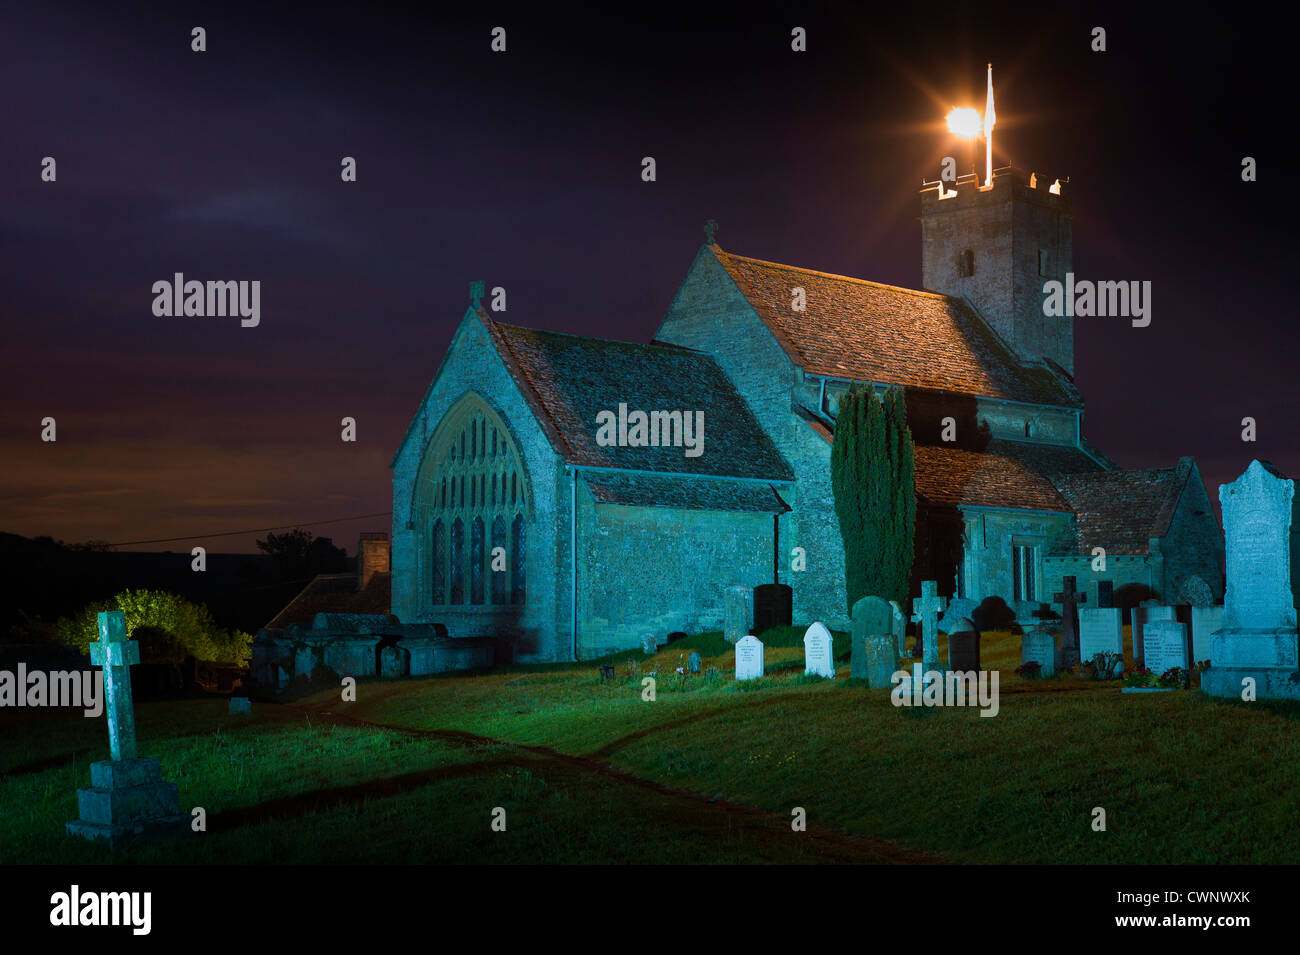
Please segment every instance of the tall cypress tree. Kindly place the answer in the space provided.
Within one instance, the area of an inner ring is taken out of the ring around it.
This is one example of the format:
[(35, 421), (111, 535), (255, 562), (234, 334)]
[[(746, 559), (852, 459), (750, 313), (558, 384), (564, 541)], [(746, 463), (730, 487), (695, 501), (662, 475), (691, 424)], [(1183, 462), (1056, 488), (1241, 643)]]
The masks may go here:
[(831, 476), (836, 512), (844, 544), (846, 590), (849, 613), (859, 598), (872, 594), (904, 603), (907, 599), (914, 552), (915, 515), (913, 442), (906, 421), (906, 408), (902, 390), (891, 387), (882, 402), (871, 387), (861, 390), (855, 384), (843, 398), (835, 424), (831, 453)]

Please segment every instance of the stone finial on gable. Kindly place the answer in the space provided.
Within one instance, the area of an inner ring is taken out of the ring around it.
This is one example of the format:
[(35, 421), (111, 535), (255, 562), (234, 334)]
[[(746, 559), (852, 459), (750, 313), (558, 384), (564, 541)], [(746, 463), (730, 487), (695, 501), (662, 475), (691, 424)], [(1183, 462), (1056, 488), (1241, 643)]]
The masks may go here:
[(708, 219), (704, 226), (704, 231), (706, 235), (706, 244), (711, 245), (715, 245), (715, 235), (717, 228), (717, 222), (713, 219)]
[(482, 297), (484, 293), (484, 282), (480, 280), (471, 282), (470, 287), (470, 293), (471, 307), (478, 308)]

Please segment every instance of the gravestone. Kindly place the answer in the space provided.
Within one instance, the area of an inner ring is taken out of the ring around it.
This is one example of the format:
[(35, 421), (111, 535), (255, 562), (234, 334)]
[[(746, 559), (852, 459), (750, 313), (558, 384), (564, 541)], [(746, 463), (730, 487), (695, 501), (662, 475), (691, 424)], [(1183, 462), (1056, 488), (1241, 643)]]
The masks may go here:
[(913, 610), (912, 621), (918, 623), (918, 633), (922, 642), (923, 662), (925, 670), (932, 671), (941, 669), (938, 648), (938, 614), (945, 606), (946, 599), (937, 595), (937, 581), (922, 581), (922, 596), (913, 599)]
[(380, 651), (380, 677), (392, 679), (410, 676), (411, 662), (411, 652), (404, 647), (393, 645), (383, 647)]
[(1056, 639), (1052, 633), (1041, 628), (1035, 628), (1022, 635), (1022, 665), (1031, 661), (1040, 663), (1040, 676), (1049, 677), (1055, 675), (1057, 654)]
[(1145, 666), (1144, 647), (1144, 633), (1146, 625), (1156, 621), (1177, 619), (1175, 609), (1171, 606), (1164, 606), (1154, 600), (1147, 600), (1131, 608), (1131, 630), (1135, 665), (1139, 667)]
[(689, 656), (688, 661), (688, 670), (692, 673), (700, 673), (702, 663), (700, 655), (697, 651), (692, 651)]
[(1181, 582), (1175, 603), (1195, 607), (1208, 607), (1214, 605), (1214, 597), (1212, 589), (1204, 579), (1196, 575), (1190, 575)]
[(754, 633), (760, 633), (777, 626), (792, 626), (792, 588), (787, 585), (774, 583), (761, 585), (755, 588), (753, 592), (754, 622)]
[(855, 679), (867, 679), (866, 639), (872, 636), (895, 635), (894, 611), (889, 602), (879, 597), (870, 595), (861, 598), (855, 603), (852, 614), (851, 677)]
[(1211, 640), (1211, 668), (1202, 674), (1202, 692), (1219, 697), (1240, 697), (1245, 679), (1253, 679), (1257, 698), (1300, 698), (1300, 683), (1292, 682), (1291, 676), (1297, 669), (1297, 619), (1291, 582), (1291, 550), (1294, 510), (1294, 483), (1256, 459), (1234, 483), (1219, 487), (1225, 534), (1227, 582), (1221, 628)]
[(1079, 652), (1082, 661), (1089, 662), (1099, 653), (1123, 655), (1123, 631), (1122, 612), (1119, 608), (1109, 607), (1100, 607), (1092, 609), (1080, 609), (1078, 613), (1079, 617)]
[(893, 675), (898, 669), (897, 645), (893, 634), (883, 634), (864, 637), (864, 677), (870, 689), (891, 689)]
[(973, 624), (973, 617), (979, 605), (976, 601), (965, 598), (954, 598), (948, 604), (945, 612), (937, 625), (939, 631), (951, 634), (955, 625), (964, 620)]
[(1076, 590), (1076, 578), (1072, 576), (1064, 576), (1062, 590), (1054, 595), (1054, 600), (1061, 605), (1062, 632), (1060, 654), (1058, 661), (1058, 668), (1065, 669), (1079, 662), (1080, 652), (1078, 633), (1077, 606), (1087, 601), (1087, 595)]
[(1149, 621), (1144, 628), (1145, 657), (1147, 669), (1158, 676), (1173, 668), (1190, 669), (1190, 662), (1188, 658), (1187, 633), (1186, 626), (1180, 622), (1168, 620)]
[(644, 654), (648, 656), (653, 656), (658, 652), (657, 639), (653, 633), (646, 633), (641, 635), (641, 646)]
[(897, 601), (889, 601), (892, 612), (892, 622), (893, 632), (896, 638), (896, 651), (899, 658), (906, 657), (906, 635), (907, 617)]
[(251, 715), (251, 702), (249, 698), (245, 697), (233, 697), (229, 699), (228, 708), (228, 715)]
[(1191, 627), (1193, 647), (1193, 662), (1198, 663), (1212, 659), (1212, 636), (1223, 627), (1224, 606), (1219, 605), (1191, 606)]
[(764, 646), (762, 642), (752, 635), (746, 635), (737, 641), (735, 645), (735, 679), (739, 681), (760, 678), (764, 677)]
[(752, 592), (750, 588), (742, 586), (732, 586), (727, 589), (724, 600), (724, 637), (732, 645), (750, 632), (752, 621)]
[(78, 789), (79, 820), (66, 823), (67, 832), (114, 848), (129, 843), (187, 833), (189, 816), (180, 814), (177, 786), (162, 779), (159, 759), (138, 757), (129, 669), (140, 660), (138, 642), (126, 640), (125, 614), (120, 610), (98, 613), (99, 641), (90, 645), (91, 664), (102, 667), (111, 759), (91, 763), (91, 789)]
[(1097, 585), (1098, 590), (1097, 599), (1097, 607), (1103, 609), (1114, 608), (1114, 585), (1113, 581), (1107, 580), (1100, 580)]
[(980, 635), (970, 619), (962, 619), (952, 623), (948, 632), (949, 662), (949, 669), (956, 672), (979, 672), (981, 668), (980, 653)]
[(805, 659), (805, 675), (815, 675), (827, 678), (835, 678), (832, 635), (822, 623), (814, 622), (807, 630), (804, 637)]

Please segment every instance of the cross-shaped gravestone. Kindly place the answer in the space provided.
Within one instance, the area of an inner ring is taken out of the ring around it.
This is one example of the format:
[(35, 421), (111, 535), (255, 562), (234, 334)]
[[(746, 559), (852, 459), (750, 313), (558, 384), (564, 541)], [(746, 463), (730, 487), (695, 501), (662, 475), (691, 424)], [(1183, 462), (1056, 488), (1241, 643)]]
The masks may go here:
[(923, 652), (923, 663), (927, 669), (937, 669), (939, 662), (937, 640), (937, 622), (939, 612), (943, 610), (946, 604), (946, 599), (937, 595), (937, 581), (922, 581), (922, 596), (913, 600), (913, 610), (912, 621), (921, 624), (920, 628)]
[(127, 760), (137, 758), (137, 743), (129, 667), (140, 662), (139, 642), (127, 640), (125, 618), (123, 611), (108, 611), (97, 614), (100, 640), (89, 647), (91, 663), (102, 668), (107, 711), (111, 756), (113, 760)]
[(1062, 667), (1069, 666), (1079, 662), (1079, 649), (1077, 615), (1077, 605), (1087, 602), (1087, 595), (1076, 591), (1076, 577), (1067, 575), (1063, 580), (1062, 592), (1056, 593), (1053, 599), (1062, 605), (1061, 615), (1062, 619), (1061, 657)]
[(477, 308), (484, 293), (484, 281), (472, 281), (470, 287), (470, 295), (472, 307)]
[(717, 228), (716, 220), (710, 219), (705, 222), (704, 230), (706, 234), (706, 240), (708, 245), (715, 245), (715, 235)]

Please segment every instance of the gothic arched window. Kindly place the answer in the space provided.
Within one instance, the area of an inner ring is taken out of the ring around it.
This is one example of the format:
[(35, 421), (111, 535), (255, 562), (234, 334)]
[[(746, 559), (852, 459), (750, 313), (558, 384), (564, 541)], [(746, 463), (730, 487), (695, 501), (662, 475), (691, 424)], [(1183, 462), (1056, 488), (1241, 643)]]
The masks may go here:
[[(420, 603), (425, 610), (448, 605), (491, 605), (524, 604), (526, 597), (526, 526), (531, 517), (531, 495), (521, 456), (504, 421), (477, 394), (467, 394), (447, 412), (430, 442), (417, 479), (413, 518), (422, 530), (419, 563), (425, 584)], [(504, 552), (504, 560), (493, 559)]]

